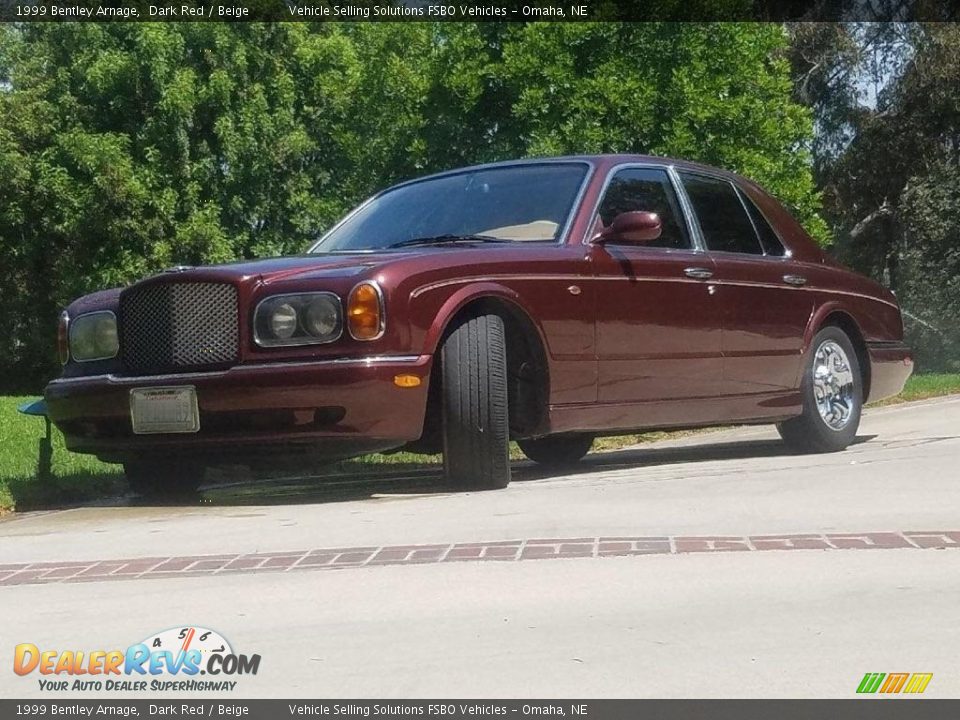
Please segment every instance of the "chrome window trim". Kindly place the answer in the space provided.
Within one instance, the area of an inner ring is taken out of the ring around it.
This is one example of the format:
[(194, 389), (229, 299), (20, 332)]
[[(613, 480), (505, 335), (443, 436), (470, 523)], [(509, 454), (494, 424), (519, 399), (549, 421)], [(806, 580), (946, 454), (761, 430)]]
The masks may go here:
[[(253, 341), (259, 348), (267, 349), (329, 344), (342, 338), (345, 321), (345, 315), (342, 301), (338, 294), (329, 291), (308, 291), (296, 293), (281, 293), (268, 295), (258, 301), (251, 316)], [(312, 296), (315, 295), (324, 295), (332, 297), (336, 302), (339, 312), (340, 323), (337, 334), (329, 339), (316, 338), (312, 336), (297, 338), (292, 338), (288, 341), (281, 340), (276, 342), (262, 340), (257, 331), (257, 319), (260, 308), (265, 302), (277, 300), (278, 298)]]
[[(344, 313), (343, 324), (346, 325), (347, 331), (352, 339), (359, 342), (371, 342), (381, 339), (385, 333), (386, 325), (386, 310), (384, 296), (381, 286), (376, 280), (364, 280), (353, 286), (347, 295), (346, 310)], [(349, 318), (347, 314), (349, 310), (350, 302), (350, 298), (360, 285), (370, 285), (375, 289), (378, 300), (379, 308), (379, 327), (378, 332), (374, 337), (368, 338), (357, 338), (353, 333), (349, 325)]]
[[(664, 171), (676, 197), (691, 244), (690, 248), (645, 248), (651, 251), (668, 251), (692, 253), (700, 253), (704, 251), (699, 236), (692, 223), (689, 213), (688, 200), (685, 195), (678, 191), (677, 183), (674, 177), (674, 165), (666, 162), (624, 162), (612, 166), (607, 173), (591, 212), (587, 230), (580, 244), (586, 246), (591, 245), (591, 232), (595, 226), (600, 206), (614, 177), (622, 170), (635, 169), (660, 170)], [(628, 245), (632, 248), (641, 249), (642, 245)]]
[[(783, 242), (781, 235), (756, 203), (752, 203), (756, 209), (773, 231), (784, 250), (784, 255), (780, 256), (770, 255), (765, 251), (756, 226), (745, 203), (745, 198), (753, 202), (735, 180), (718, 173), (714, 173), (707, 170), (683, 168), (676, 172), (677, 182), (682, 186), (681, 172), (696, 175), (700, 175), (711, 179), (728, 183), (732, 186), (740, 201), (754, 230), (759, 245), (762, 250), (762, 254), (754, 254), (720, 250), (712, 250), (707, 247), (705, 238), (699, 225), (699, 218), (690, 203), (691, 216), (695, 218), (703, 247), (705, 252), (725, 256), (732, 256), (744, 258), (765, 259), (776, 261), (785, 261), (793, 258), (793, 253), (787, 244)], [(689, 201), (689, 197), (683, 187), (683, 195)]]
[[(730, 178), (717, 174), (694, 169), (694, 170), (684, 168), (677, 173), (678, 181), (682, 184), (681, 172), (691, 175), (698, 175), (719, 182), (725, 183), (729, 185), (740, 203), (741, 208), (746, 216), (753, 232), (758, 247), (762, 253), (749, 253), (725, 250), (715, 250), (708, 247), (701, 225), (699, 216), (694, 209), (691, 201), (691, 211), (694, 213), (705, 251), (711, 254), (716, 254), (750, 258), (761, 258), (766, 257), (761, 240), (748, 210), (744, 204), (738, 187)], [(685, 195), (687, 189), (684, 187)]]
[[(759, 207), (737, 183), (733, 183), (735, 190), (740, 198), (741, 202), (745, 209), (759, 241), (763, 257), (774, 259), (788, 259), (792, 257), (792, 253), (780, 236), (775, 226), (769, 220)], [(750, 211), (750, 206), (752, 206), (768, 225), (784, 252), (782, 255), (772, 255), (767, 253), (758, 228)]]
[(705, 239), (696, 214), (691, 201), (681, 180), (678, 170), (675, 165), (670, 165), (668, 169), (668, 173), (674, 186), (674, 190), (680, 200), (691, 237), (697, 250), (704, 253), (708, 252)]
[[(68, 316), (67, 338), (69, 358), (73, 361), (78, 363), (95, 362), (112, 359), (117, 357), (120, 349), (119, 336), (119, 326), (116, 313), (111, 310), (98, 310), (80, 314), (71, 319)], [(73, 344), (71, 336), (72, 329), (75, 325), (76, 321), (86, 317), (94, 316), (95, 315), (109, 315), (113, 318), (118, 334), (117, 350), (111, 355), (107, 355), (82, 359), (75, 357), (72, 348)]]
[(575, 219), (579, 214), (581, 204), (591, 181), (596, 171), (596, 163), (584, 161), (588, 166), (588, 170), (583, 179), (569, 211), (565, 225), (554, 245), (562, 246), (567, 244), (569, 234)]
[[(526, 160), (490, 163), (447, 171), (405, 181), (382, 190), (369, 197), (350, 211), (308, 248), (307, 253), (314, 254), (319, 246), (333, 233), (370, 203), (388, 193), (408, 186), (437, 179), (476, 172), (515, 167), (525, 167), (543, 165), (585, 165), (587, 169), (568, 211), (562, 230), (553, 244), (558, 246), (566, 244), (568, 234), (577, 215), (583, 197), (596, 169), (596, 163), (593, 159), (575, 158), (539, 158)], [(388, 248), (369, 248), (350, 252), (374, 252)], [(515, 241), (519, 243), (534, 241)]]

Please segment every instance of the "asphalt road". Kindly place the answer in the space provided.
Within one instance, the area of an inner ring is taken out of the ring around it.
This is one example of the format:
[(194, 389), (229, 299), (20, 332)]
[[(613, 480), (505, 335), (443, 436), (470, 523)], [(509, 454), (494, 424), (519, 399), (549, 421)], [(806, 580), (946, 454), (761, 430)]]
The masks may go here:
[(239, 652), (262, 655), (259, 674), (238, 678), (236, 697), (852, 697), (865, 672), (933, 672), (926, 697), (960, 697), (960, 516), (960, 397), (868, 410), (856, 445), (842, 453), (822, 456), (789, 456), (770, 427), (705, 433), (685, 440), (590, 456), (571, 474), (550, 476), (521, 466), (518, 481), (500, 493), (458, 493), (436, 487), (432, 478), (357, 480), (330, 489), (302, 482), (211, 489), (190, 506), (150, 507), (119, 501), (107, 505), (16, 516), (0, 523), (0, 697), (41, 696), (36, 674), (22, 679), (9, 671), (14, 644), (29, 641), (45, 648), (107, 649), (124, 647), (164, 628), (195, 624), (219, 630)]

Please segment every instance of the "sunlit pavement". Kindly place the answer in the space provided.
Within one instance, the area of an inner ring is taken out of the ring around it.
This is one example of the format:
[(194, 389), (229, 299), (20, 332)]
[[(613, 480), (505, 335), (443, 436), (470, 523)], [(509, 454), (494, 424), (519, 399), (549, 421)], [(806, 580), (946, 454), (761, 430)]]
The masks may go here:
[[(235, 696), (554, 696), (852, 696), (865, 672), (933, 672), (926, 697), (960, 697), (957, 609), (960, 596), (960, 471), (960, 397), (868, 411), (855, 447), (827, 456), (789, 456), (771, 428), (736, 429), (588, 457), (572, 474), (547, 476), (531, 467), (518, 467), (518, 481), (500, 493), (459, 493), (437, 487), (436, 476), (354, 480), (323, 489), (308, 481), (210, 488), (193, 505), (151, 508), (121, 500), (107, 505), (24, 515), (0, 521), (0, 606), (7, 619), (1, 638), (8, 668), (14, 643), (96, 649), (125, 646), (163, 628), (194, 623), (219, 630), (242, 652), (262, 654), (261, 672), (239, 680)], [(0, 672), (3, 696), (38, 695), (37, 680)]]

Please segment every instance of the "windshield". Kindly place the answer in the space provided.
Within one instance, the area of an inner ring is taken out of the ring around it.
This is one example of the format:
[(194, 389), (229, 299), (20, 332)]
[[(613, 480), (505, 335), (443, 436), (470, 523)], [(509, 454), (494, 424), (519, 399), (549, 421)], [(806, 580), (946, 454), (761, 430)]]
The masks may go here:
[(517, 165), (464, 172), (413, 183), (389, 190), (371, 200), (313, 247), (311, 253), (381, 249), (423, 239), (481, 237), (506, 241), (556, 241), (562, 232), (588, 168), (583, 162)]

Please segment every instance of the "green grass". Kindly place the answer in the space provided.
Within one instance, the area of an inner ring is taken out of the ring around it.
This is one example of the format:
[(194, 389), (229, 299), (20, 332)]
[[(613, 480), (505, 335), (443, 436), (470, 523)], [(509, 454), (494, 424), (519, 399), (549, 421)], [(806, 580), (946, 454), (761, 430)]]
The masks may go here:
[(37, 478), (39, 444), (44, 434), (44, 418), (21, 415), (17, 410), (18, 406), (34, 398), (5, 396), (0, 398), (0, 512), (13, 509), (32, 509), (72, 503), (110, 495), (124, 490), (125, 484), (120, 466), (102, 463), (91, 456), (72, 453), (65, 449), (62, 434), (54, 428), (53, 439), (52, 476), (48, 482), (39, 482)]
[[(0, 514), (16, 509), (25, 510), (62, 506), (123, 493), (127, 489), (120, 466), (103, 463), (90, 456), (68, 452), (64, 447), (62, 435), (54, 427), (53, 440), (52, 478), (42, 483), (37, 477), (39, 444), (44, 432), (43, 418), (25, 416), (17, 412), (17, 407), (32, 397), (0, 397)], [(960, 374), (930, 374), (911, 377), (901, 395), (878, 404), (885, 405), (951, 394), (960, 393)], [(344, 472), (355, 472), (365, 464), (384, 464), (399, 469), (441, 464), (440, 456), (427, 456), (401, 452), (389, 454), (377, 454), (342, 462), (329, 469)], [(611, 450), (641, 443), (690, 434), (698, 431), (677, 431), (673, 432), (653, 432), (598, 439), (594, 446), (595, 451)], [(522, 454), (514, 444), (510, 453), (514, 459), (523, 458)]]

